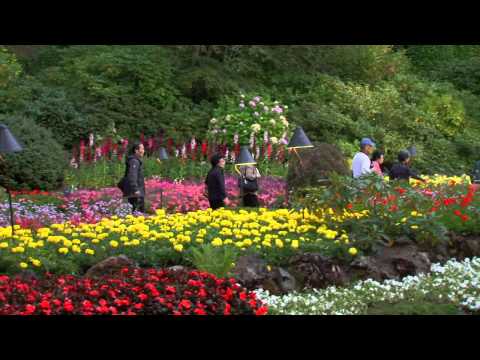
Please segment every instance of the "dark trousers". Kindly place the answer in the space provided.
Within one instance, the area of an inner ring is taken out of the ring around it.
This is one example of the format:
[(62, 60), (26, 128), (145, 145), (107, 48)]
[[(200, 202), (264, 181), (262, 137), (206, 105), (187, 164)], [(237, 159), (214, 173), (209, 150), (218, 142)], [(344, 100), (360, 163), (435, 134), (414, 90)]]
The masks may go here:
[(254, 208), (259, 207), (259, 203), (257, 195), (252, 193), (245, 193), (243, 197), (243, 206), (246, 207), (250, 207)]
[(133, 208), (132, 213), (138, 212), (143, 213), (145, 213), (145, 201), (144, 197), (131, 197), (133, 198), (128, 198), (128, 202), (132, 205)]
[(209, 199), (210, 207), (212, 210), (216, 210), (222, 208), (226, 207), (225, 206), (224, 200)]

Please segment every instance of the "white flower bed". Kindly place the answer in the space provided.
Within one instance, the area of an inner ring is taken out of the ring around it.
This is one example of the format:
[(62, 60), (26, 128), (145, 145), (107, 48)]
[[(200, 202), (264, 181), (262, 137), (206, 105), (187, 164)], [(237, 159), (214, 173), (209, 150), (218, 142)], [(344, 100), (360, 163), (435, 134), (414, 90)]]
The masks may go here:
[(404, 278), (402, 281), (389, 280), (382, 283), (371, 280), (361, 281), (348, 288), (340, 288), (332, 287), (322, 290), (314, 290), (308, 293), (294, 293), (283, 296), (271, 296), (267, 291), (259, 290), (255, 293), (269, 306), (269, 313), (280, 315), (356, 315), (365, 314), (369, 304), (381, 302), (396, 302), (402, 300), (414, 301), (426, 298), (444, 300), (474, 312), (480, 310), (480, 257), (472, 260), (468, 259), (462, 262), (455, 260), (450, 260), (443, 266), (436, 264), (432, 265), (430, 274)]

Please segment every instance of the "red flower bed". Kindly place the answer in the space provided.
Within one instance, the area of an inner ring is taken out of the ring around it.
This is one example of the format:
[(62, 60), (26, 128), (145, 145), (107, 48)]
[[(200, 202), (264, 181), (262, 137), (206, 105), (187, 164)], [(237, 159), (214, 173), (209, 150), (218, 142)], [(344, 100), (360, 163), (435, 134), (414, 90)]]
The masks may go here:
[(234, 279), (219, 279), (210, 274), (198, 271), (186, 272), (188, 271), (175, 272), (167, 270), (134, 270), (124, 269), (118, 276), (98, 279), (79, 278), (71, 275), (63, 276), (47, 275), (44, 279), (27, 281), (0, 275), (0, 315), (167, 315), (265, 315), (268, 309), (251, 293), (238, 285)]

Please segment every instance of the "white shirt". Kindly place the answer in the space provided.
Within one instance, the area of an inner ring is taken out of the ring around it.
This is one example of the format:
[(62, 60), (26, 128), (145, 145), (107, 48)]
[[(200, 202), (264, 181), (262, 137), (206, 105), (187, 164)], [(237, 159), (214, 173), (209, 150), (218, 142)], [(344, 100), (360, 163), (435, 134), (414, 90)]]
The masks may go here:
[(371, 161), (369, 157), (364, 153), (360, 152), (355, 155), (352, 165), (353, 175), (354, 178), (358, 178), (364, 175), (368, 174), (372, 172), (371, 165)]

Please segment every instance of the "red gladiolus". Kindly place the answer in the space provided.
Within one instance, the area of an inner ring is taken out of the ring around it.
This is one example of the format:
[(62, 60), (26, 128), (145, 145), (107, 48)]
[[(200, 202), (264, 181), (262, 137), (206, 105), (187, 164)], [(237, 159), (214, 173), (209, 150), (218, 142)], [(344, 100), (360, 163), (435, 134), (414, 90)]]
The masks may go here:
[(466, 215), (461, 215), (461, 219), (464, 223), (465, 222), (469, 220), (469, 217)]
[(459, 210), (455, 210), (454, 213), (455, 215), (461, 217), (462, 215), (462, 214)]

